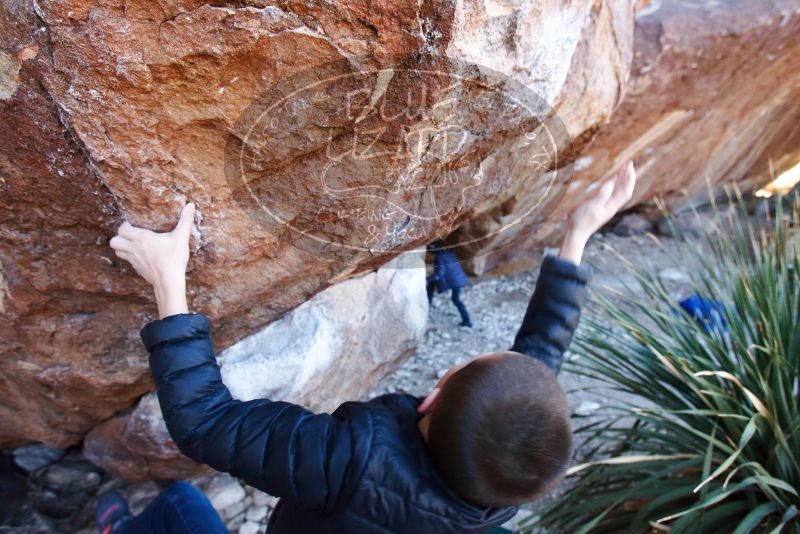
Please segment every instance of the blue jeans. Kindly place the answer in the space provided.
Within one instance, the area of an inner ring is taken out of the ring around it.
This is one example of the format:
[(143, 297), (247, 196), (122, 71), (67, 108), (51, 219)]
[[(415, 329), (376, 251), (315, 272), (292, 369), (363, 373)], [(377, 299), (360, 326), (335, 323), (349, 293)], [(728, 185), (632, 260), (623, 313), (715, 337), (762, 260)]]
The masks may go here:
[[(465, 305), (463, 303), (460, 299), (460, 288), (453, 288), (451, 291), (451, 300), (456, 307), (461, 317), (463, 323), (471, 324), (471, 319)], [(433, 299), (436, 289), (436, 282), (431, 279), (428, 279), (426, 288), (429, 304), (432, 304)]]
[(461, 317), (463, 323), (471, 324), (471, 320), (467, 310), (465, 306), (460, 299), (460, 288), (453, 288), (451, 291), (451, 300), (458, 310)]
[(113, 530), (113, 534), (229, 534), (221, 519), (206, 496), (201, 492), (186, 482), (179, 481), (174, 483), (156, 497), (141, 514), (123, 521)]

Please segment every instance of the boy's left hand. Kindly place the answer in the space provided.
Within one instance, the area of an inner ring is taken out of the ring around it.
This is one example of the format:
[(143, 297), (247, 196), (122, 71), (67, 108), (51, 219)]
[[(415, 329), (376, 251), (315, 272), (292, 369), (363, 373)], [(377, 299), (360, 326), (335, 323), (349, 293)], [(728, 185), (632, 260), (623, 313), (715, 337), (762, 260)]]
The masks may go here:
[(558, 256), (579, 265), (585, 245), (590, 237), (606, 223), (631, 199), (636, 181), (636, 172), (633, 162), (629, 161), (624, 167), (619, 170), (609, 179), (600, 185), (598, 190), (572, 213), (567, 230)]
[(626, 165), (617, 171), (612, 177), (601, 184), (596, 193), (574, 211), (570, 219), (570, 232), (583, 236), (587, 239), (605, 224), (631, 199), (636, 180), (636, 172), (633, 162), (629, 161)]

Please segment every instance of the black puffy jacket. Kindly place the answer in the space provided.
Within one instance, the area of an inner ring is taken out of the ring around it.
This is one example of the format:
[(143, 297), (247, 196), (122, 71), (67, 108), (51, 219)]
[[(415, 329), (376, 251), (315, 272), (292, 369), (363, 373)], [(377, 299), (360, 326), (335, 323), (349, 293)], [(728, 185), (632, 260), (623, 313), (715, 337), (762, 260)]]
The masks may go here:
[[(210, 335), (210, 323), (203, 314), (182, 314), (149, 323), (140, 334), (150, 354), (150, 364), (162, 412), (172, 438), (184, 454), (219, 471), (229, 472), (250, 485), (280, 498), (266, 531), (271, 534), (371, 534), (478, 533), (500, 525), (515, 514), (516, 508), (484, 508), (463, 500), (446, 486), (429, 461), (424, 441), (417, 428), (419, 399), (408, 395), (386, 395), (367, 402), (345, 402), (331, 414), (316, 414), (291, 403), (264, 399), (244, 402), (233, 399), (222, 381)], [(550, 256), (544, 260), (535, 291), (512, 349), (541, 359), (557, 372), (580, 317), (580, 308), (586, 296), (587, 269)]]

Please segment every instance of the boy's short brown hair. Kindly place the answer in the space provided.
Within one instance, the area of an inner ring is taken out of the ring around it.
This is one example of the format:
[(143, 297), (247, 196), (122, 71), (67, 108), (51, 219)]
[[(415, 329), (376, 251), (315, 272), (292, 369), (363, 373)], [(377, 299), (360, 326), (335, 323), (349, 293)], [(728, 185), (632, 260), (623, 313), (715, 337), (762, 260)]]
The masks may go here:
[(532, 501), (562, 476), (569, 461), (571, 441), (571, 429), (566, 399), (552, 370), (535, 358), (512, 352), (474, 360), (454, 374), (444, 383), (431, 417), (428, 435), (428, 449), (434, 465), (449, 487), (461, 497), (477, 505), (496, 507), (516, 505)]

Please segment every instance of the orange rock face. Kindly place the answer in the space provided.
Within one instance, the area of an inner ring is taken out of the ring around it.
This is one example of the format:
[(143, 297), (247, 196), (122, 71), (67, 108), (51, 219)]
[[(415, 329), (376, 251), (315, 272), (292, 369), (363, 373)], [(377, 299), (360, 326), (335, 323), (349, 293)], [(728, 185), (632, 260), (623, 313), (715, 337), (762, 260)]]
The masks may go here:
[(636, 202), (695, 188), (703, 183), (763, 178), (764, 161), (771, 159), (779, 169), (797, 155), (798, 29), (797, 2), (740, 1), (705, 8), (667, 0), (642, 7), (634, 24), (635, 1), (543, 1), (303, 2), (87, 1), (20, 1), (0, 6), (0, 352), (0, 446), (36, 441), (62, 446), (74, 444), (104, 421), (107, 437), (135, 428), (119, 415), (152, 388), (138, 330), (155, 312), (149, 287), (112, 255), (106, 243), (122, 220), (156, 229), (169, 229), (181, 204), (190, 199), (199, 205), (189, 277), (191, 307), (213, 318), (218, 348), (223, 348), (267, 325), (333, 284), (383, 265), (398, 254), (459, 229), (453, 238), (478, 271), (522, 265), (529, 253), (555, 237), (565, 214), (624, 157), (635, 157), (643, 175)]

